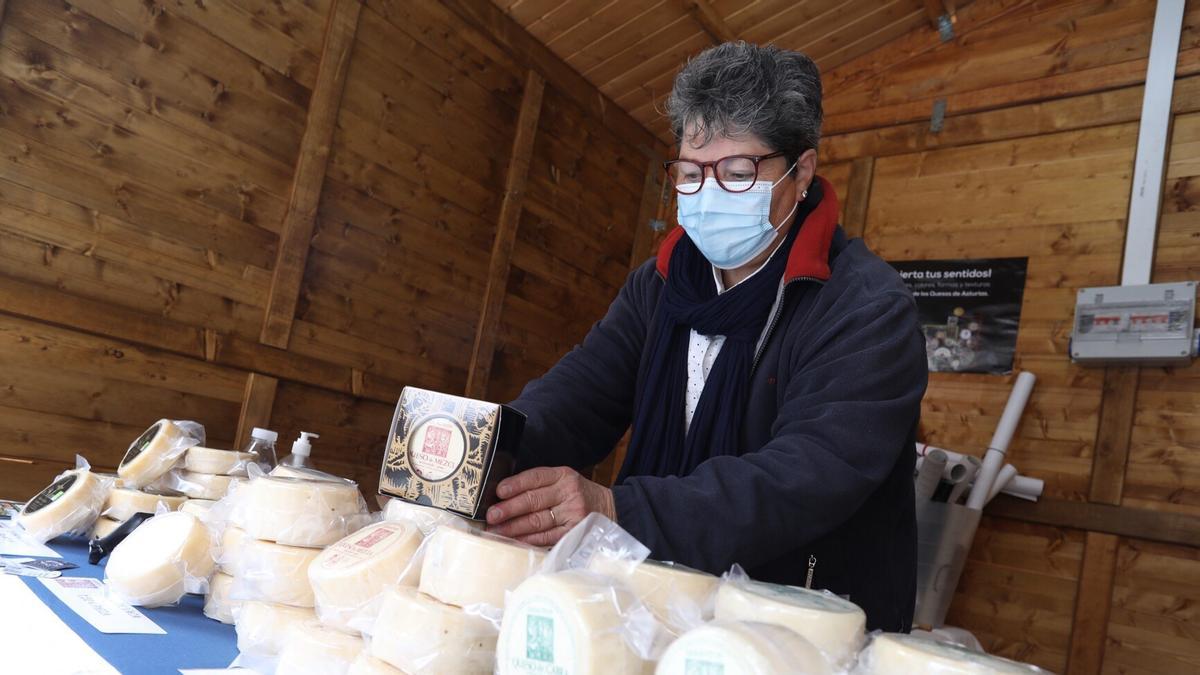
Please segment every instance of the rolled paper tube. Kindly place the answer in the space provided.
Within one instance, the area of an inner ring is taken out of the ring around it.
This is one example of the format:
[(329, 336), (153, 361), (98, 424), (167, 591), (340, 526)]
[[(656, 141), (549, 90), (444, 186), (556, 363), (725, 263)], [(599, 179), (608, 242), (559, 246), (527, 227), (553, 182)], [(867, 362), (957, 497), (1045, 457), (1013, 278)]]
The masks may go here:
[(1011, 464), (1005, 464), (997, 475), (996, 479), (991, 488), (987, 501), (989, 502), (993, 499), (1001, 492), (1003, 488), (1007, 486), (1012, 479), (1017, 476), (1017, 469)]
[(936, 450), (931, 452), (925, 457), (916, 479), (914, 489), (917, 503), (931, 499), (941, 479), (947, 460), (946, 453)]
[(966, 475), (955, 485), (948, 498), (947, 503), (956, 504), (975, 478), (980, 463), (976, 459), (976, 462), (963, 462), (966, 469)]
[(967, 500), (967, 507), (979, 510), (986, 504), (991, 489), (996, 480), (997, 475), (1005, 463), (1005, 454), (1025, 408), (1036, 379), (1032, 373), (1024, 371), (1019, 374), (987, 451), (975, 485)]
[(1044, 487), (1044, 480), (1020, 475), (1016, 475), (1001, 492), (1016, 497), (1030, 501), (1037, 501), (1043, 493)]

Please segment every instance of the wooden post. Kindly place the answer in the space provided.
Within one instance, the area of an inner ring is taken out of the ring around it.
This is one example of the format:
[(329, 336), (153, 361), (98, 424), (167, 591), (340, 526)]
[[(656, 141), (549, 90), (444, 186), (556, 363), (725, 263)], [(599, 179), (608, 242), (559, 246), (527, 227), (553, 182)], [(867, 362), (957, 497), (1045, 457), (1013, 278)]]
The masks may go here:
[(235, 449), (241, 449), (249, 442), (251, 432), (255, 426), (265, 428), (269, 426), (278, 384), (276, 378), (252, 372), (248, 374), (236, 434)]
[(465, 390), (468, 397), (481, 398), (486, 396), (495, 347), (495, 342), (521, 211), (546, 80), (537, 72), (531, 69), (527, 74), (524, 91), (506, 177), (506, 184), (490, 261), (489, 271), (471, 356)]
[(261, 343), (285, 349), (288, 345), (332, 142), (332, 138), (354, 41), (361, 5), (360, 0), (333, 0), (327, 25), (317, 78), (310, 101), (287, 210), (281, 230), (279, 246), (260, 337)]
[(843, 220), (843, 227), (848, 238), (865, 238), (867, 215), (872, 184), (875, 160), (873, 156), (856, 158), (852, 163), (846, 198), (845, 214)]
[(1101, 672), (1106, 639), (1119, 538), (1115, 535), (1089, 531), (1086, 536), (1080, 580), (1077, 590), (1076, 603), (1069, 648), (1067, 674), (1072, 675), (1097, 674)]

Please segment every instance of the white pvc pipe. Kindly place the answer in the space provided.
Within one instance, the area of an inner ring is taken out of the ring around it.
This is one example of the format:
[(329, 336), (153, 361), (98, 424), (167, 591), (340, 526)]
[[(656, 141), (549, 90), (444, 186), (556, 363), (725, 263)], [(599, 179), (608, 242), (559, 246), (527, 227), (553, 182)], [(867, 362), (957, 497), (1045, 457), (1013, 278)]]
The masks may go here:
[(967, 508), (981, 510), (985, 505), (998, 473), (1005, 463), (1005, 454), (1018, 425), (1036, 380), (1036, 376), (1032, 372), (1024, 371), (1019, 374), (983, 460), (979, 475), (967, 501)]
[(987, 497), (987, 502), (989, 502), (997, 496), (1003, 488), (1007, 486), (1011, 480), (1017, 476), (1017, 469), (1011, 464), (1005, 464), (999, 472), (991, 488)]
[[(956, 484), (950, 493), (947, 502), (951, 504), (956, 504), (974, 480), (981, 463), (977, 459), (974, 462), (968, 461), (964, 463), (967, 469), (962, 481)], [(976, 459), (972, 457), (967, 459)]]
[(942, 476), (947, 460), (945, 453), (936, 450), (929, 453), (918, 472), (914, 486), (916, 502), (928, 501), (933, 495), (937, 488)]
[(1017, 475), (1010, 481), (1008, 485), (1001, 490), (1002, 493), (1030, 501), (1037, 501), (1043, 493), (1044, 487), (1044, 481), (1040, 479), (1019, 475)]

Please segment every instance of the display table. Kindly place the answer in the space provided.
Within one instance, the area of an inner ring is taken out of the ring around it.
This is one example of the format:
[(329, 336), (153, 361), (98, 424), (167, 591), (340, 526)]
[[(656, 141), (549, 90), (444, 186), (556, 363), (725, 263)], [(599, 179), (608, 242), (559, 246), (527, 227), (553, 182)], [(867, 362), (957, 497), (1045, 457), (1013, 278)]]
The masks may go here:
[[(185, 595), (178, 606), (138, 609), (165, 631), (166, 635), (126, 634), (107, 634), (98, 631), (69, 608), (35, 578), (21, 577), (27, 585), (45, 605), (49, 608), (96, 652), (124, 675), (175, 673), (180, 668), (225, 668), (238, 654), (234, 628), (209, 618), (202, 613), (204, 597), (196, 595)], [(64, 571), (62, 576), (103, 578), (104, 565), (90, 565), (87, 560), (87, 545), (83, 539), (60, 538), (49, 542), (49, 546), (79, 568)]]

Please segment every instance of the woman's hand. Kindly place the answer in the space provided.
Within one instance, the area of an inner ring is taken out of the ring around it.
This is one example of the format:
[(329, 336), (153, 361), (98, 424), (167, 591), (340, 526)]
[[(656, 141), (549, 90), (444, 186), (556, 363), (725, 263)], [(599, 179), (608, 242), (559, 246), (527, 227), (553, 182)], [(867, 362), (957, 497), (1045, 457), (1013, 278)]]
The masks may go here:
[(615, 509), (611, 490), (587, 479), (568, 467), (541, 467), (526, 471), (501, 481), (497, 487), (497, 496), (503, 500), (489, 509), (487, 513), (488, 531), (538, 546), (552, 546), (568, 531), (590, 513), (598, 512), (615, 521)]

